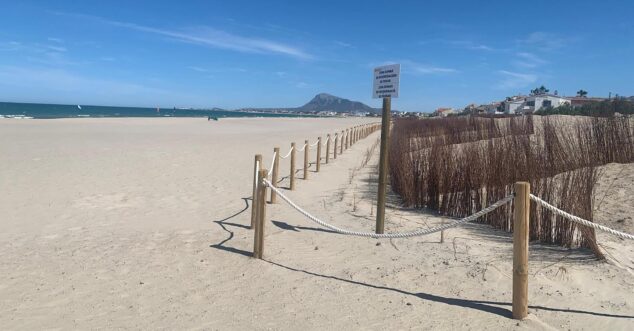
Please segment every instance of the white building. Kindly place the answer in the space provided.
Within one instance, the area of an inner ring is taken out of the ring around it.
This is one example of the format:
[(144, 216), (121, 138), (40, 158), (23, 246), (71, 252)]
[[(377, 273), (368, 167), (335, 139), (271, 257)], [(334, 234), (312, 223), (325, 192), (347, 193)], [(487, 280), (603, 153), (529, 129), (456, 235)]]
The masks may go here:
[(522, 109), (525, 102), (525, 99), (519, 99), (521, 100), (506, 101), (504, 105), (505, 113), (510, 114), (522, 113)]
[(505, 113), (514, 114), (530, 114), (544, 108), (557, 107), (566, 104), (570, 104), (570, 100), (566, 98), (557, 95), (545, 94), (540, 95), (533, 95), (526, 97), (523, 99), (517, 99), (505, 102)]

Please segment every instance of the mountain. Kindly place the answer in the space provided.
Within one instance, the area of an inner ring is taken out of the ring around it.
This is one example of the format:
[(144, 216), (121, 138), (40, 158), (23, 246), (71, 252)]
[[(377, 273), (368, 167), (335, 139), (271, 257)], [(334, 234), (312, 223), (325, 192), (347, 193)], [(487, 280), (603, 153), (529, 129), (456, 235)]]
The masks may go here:
[(325, 93), (321, 93), (317, 95), (310, 101), (304, 105), (296, 109), (299, 111), (308, 112), (330, 111), (339, 113), (348, 112), (376, 112), (377, 110), (362, 103), (361, 102), (353, 101), (335, 96)]
[(320, 93), (314, 97), (311, 101), (300, 107), (294, 108), (246, 108), (238, 109), (238, 111), (257, 112), (295, 113), (293, 112), (304, 113), (315, 113), (323, 111), (341, 113), (363, 112), (380, 113), (381, 110), (370, 107), (360, 102), (353, 101), (335, 96), (325, 93)]

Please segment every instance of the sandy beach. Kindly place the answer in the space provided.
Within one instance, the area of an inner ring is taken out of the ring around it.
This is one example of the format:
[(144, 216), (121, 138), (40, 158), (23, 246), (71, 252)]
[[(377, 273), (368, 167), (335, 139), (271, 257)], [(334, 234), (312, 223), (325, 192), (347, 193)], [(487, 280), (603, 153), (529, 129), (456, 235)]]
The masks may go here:
[[(0, 324), (5, 330), (62, 329), (279, 330), (399, 329), (556, 330), (626, 330), (634, 328), (634, 244), (603, 233), (596, 235), (609, 260), (597, 262), (590, 251), (535, 244), (530, 245), (529, 270), (529, 316), (524, 322), (511, 319), (512, 235), (483, 225), (473, 224), (446, 231), (444, 244), (437, 235), (405, 239), (381, 240), (344, 236), (320, 228), (282, 202), (267, 207), (264, 260), (252, 259), (253, 233), (249, 228), (254, 154), (261, 154), (268, 169), (274, 146), (286, 153), (292, 141), (299, 144), (356, 125), (378, 121), (364, 118), (257, 118), (223, 119), (216, 122), (198, 118), (113, 118), (40, 120), (0, 119)], [(316, 172), (311, 166), (309, 180), (297, 180), (297, 190), (286, 192), (299, 204), (321, 218), (342, 227), (362, 231), (374, 230), (375, 175), (379, 149), (372, 149), (380, 135), (377, 131)], [(634, 164), (612, 164), (602, 167), (594, 208), (597, 222), (628, 233), (634, 233)], [(398, 198), (390, 195), (386, 231), (406, 231), (437, 225), (449, 220), (427, 212), (400, 208)], [(290, 165), (284, 160), (280, 172), (286, 177)], [(372, 156), (364, 167), (366, 153)], [(298, 154), (298, 169), (304, 164)]]

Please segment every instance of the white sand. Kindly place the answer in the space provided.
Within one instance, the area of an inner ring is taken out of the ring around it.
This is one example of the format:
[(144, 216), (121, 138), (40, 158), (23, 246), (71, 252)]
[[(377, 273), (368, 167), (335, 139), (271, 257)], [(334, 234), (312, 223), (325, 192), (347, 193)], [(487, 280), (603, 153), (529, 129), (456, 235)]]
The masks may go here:
[[(530, 318), (521, 322), (510, 319), (511, 283), (511, 235), (476, 224), (448, 231), (443, 245), (437, 235), (409, 239), (379, 240), (342, 236), (323, 231), (281, 202), (268, 208), (265, 248), (265, 261), (249, 258), (254, 238), (249, 225), (253, 154), (262, 153), (268, 168), (273, 146), (280, 146), (285, 154), (291, 141), (298, 142), (360, 123), (367, 119), (229, 119), (210, 123), (203, 119), (126, 119), (0, 120), (0, 324), (2, 329), (283, 329), (586, 329), (625, 330), (634, 328), (634, 244), (599, 233), (599, 241), (610, 257), (608, 263), (594, 261), (589, 251), (531, 244), (529, 287)], [(309, 181), (298, 180), (298, 189), (288, 194), (313, 213), (342, 227), (371, 231), (374, 223), (372, 201), (376, 188), (372, 177), (377, 153), (367, 166), (359, 169), (366, 151), (379, 138), (377, 133), (358, 143), (319, 173), (311, 172)], [(606, 165), (597, 193), (597, 221), (630, 233), (634, 230), (634, 165)], [(441, 218), (415, 211), (388, 209), (387, 231), (408, 230), (439, 224)], [(286, 174), (289, 166), (284, 161), (281, 173)]]

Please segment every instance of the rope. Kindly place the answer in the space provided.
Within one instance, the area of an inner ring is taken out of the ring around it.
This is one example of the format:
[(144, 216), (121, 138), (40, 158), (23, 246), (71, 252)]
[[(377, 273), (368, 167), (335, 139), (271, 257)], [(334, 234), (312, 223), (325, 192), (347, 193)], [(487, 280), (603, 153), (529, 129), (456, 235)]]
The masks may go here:
[(587, 226), (592, 228), (601, 230), (625, 239), (634, 240), (634, 235), (618, 231), (584, 219), (568, 213), (546, 202), (540, 198), (530, 193), (530, 198), (545, 208), (550, 210), (555, 213), (576, 223)]
[(279, 156), (283, 159), (285, 159), (289, 157), (294, 148), (295, 147), (291, 147), (291, 148), (287, 154), (286, 156)]
[(297, 150), (300, 152), (304, 151), (307, 145), (308, 144), (304, 144), (304, 145), (301, 149)]
[[(260, 165), (260, 161), (256, 162), (255, 167), (254, 184), (255, 189), (256, 187), (256, 191), (257, 193), (258, 183), (258, 177)], [(252, 196), (252, 199), (255, 199), (255, 196)]]
[(318, 139), (315, 143), (310, 145), (310, 147), (312, 147), (316, 146), (319, 142), (319, 141)]
[(280, 190), (272, 185), (270, 181), (264, 178), (264, 183), (274, 191), (285, 201), (292, 207), (312, 221), (324, 227), (344, 235), (349, 235), (374, 238), (403, 238), (426, 235), (442, 231), (450, 228), (455, 227), (478, 218), (511, 201), (514, 197), (514, 195), (510, 195), (504, 198), (484, 209), (460, 220), (455, 220), (448, 224), (427, 229), (422, 229), (410, 232), (401, 232), (382, 234), (378, 234), (371, 232), (359, 232), (342, 229), (327, 223), (315, 217), (300, 207), (292, 201)]
[(277, 153), (278, 152), (274, 152), (272, 158), (271, 166), (270, 167), (269, 171), (267, 175), (267, 177), (270, 177), (272, 175), (273, 169), (274, 166)]

